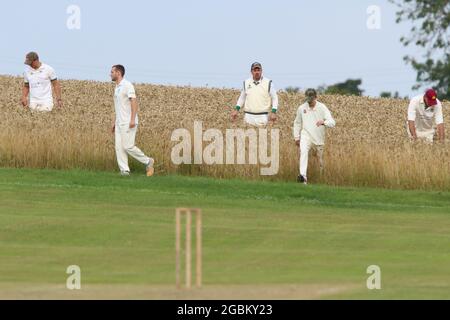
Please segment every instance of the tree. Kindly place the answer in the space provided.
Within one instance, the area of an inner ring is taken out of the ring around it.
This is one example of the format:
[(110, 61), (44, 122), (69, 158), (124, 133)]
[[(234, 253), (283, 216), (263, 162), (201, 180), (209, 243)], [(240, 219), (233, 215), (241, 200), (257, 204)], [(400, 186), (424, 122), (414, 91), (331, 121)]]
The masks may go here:
[(424, 53), (420, 60), (410, 56), (404, 58), (406, 62), (410, 63), (417, 72), (417, 82), (419, 83), (412, 88), (417, 89), (426, 85), (433, 85), (438, 92), (439, 96), (446, 99), (450, 99), (450, 0), (389, 0), (400, 8), (397, 14), (397, 23), (407, 20), (411, 21), (413, 25), (410, 31), (412, 34), (407, 37), (403, 37), (399, 40), (406, 46), (413, 44), (424, 49)]
[(397, 90), (394, 94), (390, 92), (385, 91), (387, 92), (381, 92), (380, 95), (381, 98), (396, 98), (396, 99), (400, 98), (399, 92)]
[(319, 89), (325, 94), (333, 94), (350, 95), (354, 95), (361, 96), (363, 92), (364, 91), (358, 87), (362, 84), (362, 79), (349, 79), (344, 82), (335, 84), (324, 88), (323, 86)]
[(290, 86), (291, 87), (288, 87), (284, 90), (288, 93), (292, 93), (291, 94), (300, 92), (300, 88), (298, 87), (294, 87)]

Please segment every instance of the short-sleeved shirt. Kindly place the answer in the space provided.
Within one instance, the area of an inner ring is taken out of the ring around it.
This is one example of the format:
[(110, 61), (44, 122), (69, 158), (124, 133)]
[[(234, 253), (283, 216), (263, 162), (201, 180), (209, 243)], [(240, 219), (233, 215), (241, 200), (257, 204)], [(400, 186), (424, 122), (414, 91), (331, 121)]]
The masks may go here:
[(408, 121), (415, 121), (416, 130), (421, 133), (434, 132), (435, 126), (444, 123), (442, 105), (439, 99), (436, 107), (427, 107), (424, 101), (423, 95), (419, 96), (415, 97), (411, 100), (408, 110)]
[[(116, 125), (120, 125), (129, 124), (131, 121), (131, 99), (136, 98), (136, 94), (135, 89), (132, 83), (125, 79), (122, 80), (115, 88), (114, 100), (116, 117)], [(136, 113), (135, 123), (138, 124), (138, 117)]]
[(37, 69), (27, 66), (24, 72), (24, 79), (25, 83), (29, 85), (30, 91), (30, 103), (46, 105), (48, 106), (53, 105), (52, 87), (51, 82), (57, 79), (56, 73), (52, 67), (43, 63), (42, 63), (40, 67)]

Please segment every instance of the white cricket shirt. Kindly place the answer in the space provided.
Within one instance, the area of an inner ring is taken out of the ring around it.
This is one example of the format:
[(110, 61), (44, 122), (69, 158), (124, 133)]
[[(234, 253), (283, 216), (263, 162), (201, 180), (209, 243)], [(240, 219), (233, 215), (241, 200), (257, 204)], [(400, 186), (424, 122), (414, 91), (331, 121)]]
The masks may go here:
[[(324, 104), (317, 101), (315, 108), (310, 108), (309, 104), (305, 103), (298, 108), (296, 118), (294, 122), (294, 127), (293, 131), (295, 140), (299, 140), (304, 137), (308, 137), (312, 142), (315, 145), (321, 146), (325, 144), (326, 131), (326, 127), (331, 128), (335, 127), (336, 124), (329, 110)], [(318, 127), (316, 123), (320, 120), (325, 121), (325, 125)]]
[(26, 66), (24, 73), (24, 80), (26, 84), (29, 84), (30, 92), (30, 104), (39, 104), (47, 106), (53, 106), (52, 86), (51, 81), (57, 80), (56, 74), (53, 68), (46, 64), (42, 63), (38, 69), (34, 69), (30, 66)]
[(421, 133), (432, 133), (435, 129), (435, 125), (438, 125), (444, 123), (442, 104), (438, 99), (437, 104), (434, 108), (430, 107), (427, 108), (424, 100), (424, 96), (420, 95), (413, 98), (410, 102), (408, 110), (408, 121), (415, 121), (416, 130)]
[[(116, 117), (116, 125), (120, 125), (129, 124), (131, 121), (131, 99), (136, 98), (135, 88), (132, 83), (125, 79), (122, 80), (115, 88), (114, 100)], [(136, 112), (135, 124), (138, 124), (138, 117)]]

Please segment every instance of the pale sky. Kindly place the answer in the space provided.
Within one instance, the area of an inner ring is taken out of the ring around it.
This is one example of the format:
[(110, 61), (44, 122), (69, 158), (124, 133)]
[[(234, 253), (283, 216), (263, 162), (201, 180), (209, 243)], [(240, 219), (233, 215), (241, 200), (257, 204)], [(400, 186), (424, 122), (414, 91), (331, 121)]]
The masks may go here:
[[(409, 53), (421, 55), (417, 49), (403, 47), (399, 40), (402, 35), (408, 34), (409, 24), (395, 24), (396, 7), (386, 0), (342, 0), (338, 1), (320, 0), (250, 0), (246, 1), (228, 0), (180, 0), (158, 1), (130, 0), (126, 1), (108, 0), (38, 1), (16, 0), (2, 3), (2, 16), (0, 23), (2, 46), (0, 53), (0, 74), (21, 75), (24, 68), (23, 62), (26, 52), (34, 50), (40, 54), (42, 61), (54, 67), (60, 79), (86, 79), (107, 81), (111, 65), (120, 63), (126, 66), (128, 79), (133, 82), (180, 85), (239, 88), (243, 80), (248, 77), (251, 63), (257, 60), (263, 64), (265, 76), (271, 78), (278, 89), (294, 86), (305, 88), (344, 81), (349, 78), (362, 78), (365, 94), (377, 96), (383, 91), (399, 91), (402, 96), (415, 94), (411, 88), (415, 83), (415, 71), (403, 62), (403, 56)], [(381, 30), (369, 30), (367, 8), (373, 4), (381, 8)], [(69, 15), (66, 11), (69, 5), (77, 5), (80, 9), (80, 30), (67, 29)]]

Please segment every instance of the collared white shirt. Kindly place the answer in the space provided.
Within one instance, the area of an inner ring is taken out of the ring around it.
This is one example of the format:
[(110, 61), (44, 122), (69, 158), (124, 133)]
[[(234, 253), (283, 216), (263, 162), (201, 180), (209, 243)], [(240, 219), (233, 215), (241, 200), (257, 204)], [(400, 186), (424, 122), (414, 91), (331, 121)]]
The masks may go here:
[[(116, 125), (120, 125), (129, 124), (131, 121), (131, 99), (135, 99), (136, 97), (135, 89), (132, 83), (125, 79), (121, 79), (123, 80), (115, 87), (114, 99), (116, 119)], [(136, 113), (135, 123), (138, 124), (138, 116)]]
[(24, 72), (24, 83), (29, 84), (30, 92), (30, 104), (39, 104), (48, 106), (52, 106), (53, 104), (52, 86), (51, 82), (58, 79), (53, 68), (46, 64), (42, 63), (38, 69), (35, 69), (27, 65)]
[(444, 123), (442, 104), (438, 99), (436, 107), (427, 107), (424, 101), (424, 96), (420, 95), (413, 98), (410, 102), (408, 110), (408, 121), (415, 121), (416, 131), (424, 133), (429, 132), (433, 132), (435, 129), (435, 125), (438, 125)]
[[(331, 128), (335, 127), (336, 123), (331, 114), (328, 108), (322, 103), (317, 101), (314, 108), (310, 108), (309, 104), (307, 103), (302, 104), (298, 109), (296, 118), (294, 122), (293, 134), (295, 140), (299, 140), (305, 138), (309, 138), (313, 144), (320, 146), (325, 144), (325, 135), (326, 127)], [(326, 125), (318, 127), (316, 123), (320, 120), (323, 120)]]

